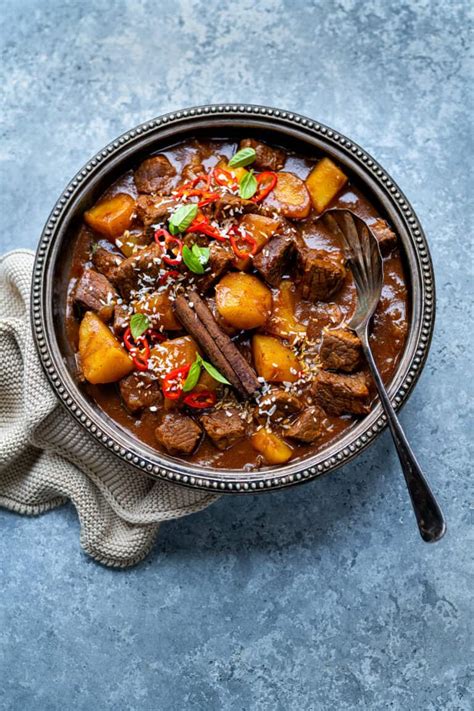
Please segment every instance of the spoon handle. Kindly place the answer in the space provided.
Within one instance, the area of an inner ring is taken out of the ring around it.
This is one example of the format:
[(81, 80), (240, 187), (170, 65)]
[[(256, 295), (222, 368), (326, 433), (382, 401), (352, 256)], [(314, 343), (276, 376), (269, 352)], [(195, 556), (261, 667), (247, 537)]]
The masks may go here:
[(441, 539), (446, 530), (446, 524), (440, 508), (425, 478), (405, 435), (397, 416), (388, 396), (368, 342), (367, 332), (357, 334), (361, 339), (364, 352), (376, 385), (381, 402), (384, 409), (401, 465), (415, 514), (420, 534), (424, 542), (435, 542)]

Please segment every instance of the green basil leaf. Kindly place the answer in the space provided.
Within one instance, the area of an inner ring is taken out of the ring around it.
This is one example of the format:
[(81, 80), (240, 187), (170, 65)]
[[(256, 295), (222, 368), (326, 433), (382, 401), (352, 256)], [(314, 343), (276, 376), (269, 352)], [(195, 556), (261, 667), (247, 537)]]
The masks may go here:
[(179, 207), (171, 216), (169, 222), (170, 233), (174, 235), (178, 233), (183, 232), (188, 228), (197, 215), (198, 211), (198, 207), (197, 204), (187, 204)]
[(130, 322), (130, 328), (132, 337), (136, 341), (150, 326), (148, 317), (144, 314), (136, 313), (131, 316)]
[(193, 244), (191, 250), (194, 256), (199, 259), (201, 265), (205, 266), (209, 260), (210, 254), (210, 248), (206, 247), (201, 247), (197, 244)]
[(196, 385), (199, 379), (201, 371), (201, 360), (199, 356), (199, 361), (197, 358), (192, 364), (187, 377), (184, 383), (183, 387), (183, 391), (187, 392), (193, 389)]
[(230, 385), (230, 382), (210, 363), (202, 359), (202, 364), (205, 369), (212, 377), (212, 378), (221, 383)]
[(193, 272), (197, 274), (203, 274), (205, 270), (203, 265), (199, 257), (197, 257), (187, 245), (184, 244), (182, 254), (183, 260), (187, 267)]
[(252, 170), (243, 175), (239, 183), (239, 196), (244, 199), (249, 199), (253, 197), (257, 190), (258, 185), (255, 177)]
[(240, 150), (232, 157), (228, 163), (228, 166), (232, 168), (244, 167), (250, 164), (254, 161), (256, 157), (256, 153), (255, 148), (247, 147)]

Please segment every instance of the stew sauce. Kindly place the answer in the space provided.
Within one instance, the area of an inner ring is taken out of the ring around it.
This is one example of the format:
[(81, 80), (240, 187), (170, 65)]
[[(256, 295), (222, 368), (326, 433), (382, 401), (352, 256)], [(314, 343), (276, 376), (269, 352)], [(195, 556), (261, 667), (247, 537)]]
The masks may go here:
[[(345, 326), (356, 306), (356, 291), (337, 238), (318, 222), (321, 206), (350, 208), (373, 228), (384, 256), (384, 287), (371, 329), (371, 347), (385, 384), (390, 382), (404, 347), (408, 326), (408, 293), (396, 235), (358, 188), (327, 158), (308, 158), (250, 140), (239, 143), (219, 141), (191, 141), (162, 152), (163, 161), (141, 164), (111, 185), (87, 215), (76, 239), (69, 284), (66, 323), (68, 337), (76, 355), (82, 387), (108, 416), (148, 446), (197, 464), (220, 468), (246, 470), (304, 458), (320, 450), (354, 424), (373, 404), (374, 390), (354, 336)], [(143, 346), (146, 340), (152, 353), (160, 353), (169, 341), (183, 338), (195, 348), (185, 366), (199, 371), (199, 385), (188, 391), (182, 389), (191, 369), (171, 380), (170, 392), (178, 391), (177, 400), (166, 397), (166, 373), (147, 359)], [(189, 295), (195, 291), (222, 333), (227, 334), (232, 346), (225, 346), (225, 363), (202, 345), (214, 327), (206, 318), (199, 320), (200, 332), (185, 327), (185, 316), (198, 312)], [(133, 322), (147, 328), (136, 340), (127, 332), (132, 349), (127, 351), (126, 326), (151, 294), (168, 288), (170, 313), (161, 316), (148, 310)], [(273, 349), (280, 345), (300, 364), (289, 371), (292, 383), (278, 376)], [(217, 252), (216, 241), (228, 252), (226, 265), (218, 275), (213, 275), (209, 247)], [(149, 264), (127, 272), (125, 262), (153, 245)], [(262, 248), (258, 231), (247, 228), (259, 224), (255, 216), (265, 218), (265, 229), (274, 230)], [(181, 207), (191, 207), (191, 222), (171, 225)], [(239, 328), (239, 314), (252, 319), (264, 321), (252, 328)], [(355, 388), (340, 405), (338, 386), (341, 382)], [(194, 408), (192, 393), (203, 393), (209, 408)], [(281, 244), (283, 257), (269, 255), (267, 264), (261, 254)], [(231, 167), (228, 162), (244, 148), (243, 166)], [(286, 338), (280, 322), (289, 312), (292, 329)], [(218, 363), (244, 387), (240, 391), (228, 381)], [(196, 249), (190, 263), (205, 274), (193, 272), (183, 258)], [(263, 365), (273, 358), (270, 378), (261, 375)], [(173, 429), (184, 430), (191, 423), (184, 445)], [(225, 418), (208, 418), (217, 412), (230, 411), (228, 429)], [(218, 371), (219, 381), (203, 366), (202, 360)], [(137, 369), (133, 355), (144, 358), (144, 370)], [(262, 302), (244, 301), (247, 285), (251, 287), (248, 298)], [(234, 346), (247, 365), (235, 360)], [(309, 407), (313, 422), (302, 421)], [(277, 181), (264, 198), (257, 199), (273, 182)], [(151, 395), (147, 402), (143, 404), (143, 388)], [(209, 232), (191, 231), (194, 224)], [(252, 371), (238, 376), (239, 367)], [(124, 322), (117, 318), (121, 306)], [(228, 300), (237, 298), (237, 308)], [(242, 285), (236, 275), (244, 275)]]

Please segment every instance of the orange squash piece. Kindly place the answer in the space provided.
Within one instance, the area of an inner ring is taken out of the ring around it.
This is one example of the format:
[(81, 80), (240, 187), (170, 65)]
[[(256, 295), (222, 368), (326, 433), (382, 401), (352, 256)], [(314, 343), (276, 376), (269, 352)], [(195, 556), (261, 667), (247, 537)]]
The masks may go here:
[(143, 300), (135, 303), (134, 310), (138, 313), (146, 314), (155, 328), (161, 327), (165, 330), (182, 330), (182, 326), (176, 318), (174, 314), (172, 302), (169, 297), (169, 292), (167, 291), (158, 292), (151, 294)]
[(332, 201), (348, 180), (348, 178), (339, 167), (332, 162), (329, 158), (325, 157), (318, 163), (307, 178), (306, 183), (315, 210), (320, 213), (325, 210), (328, 205)]
[(264, 325), (270, 314), (272, 306), (272, 295), (270, 290), (255, 276), (240, 272), (231, 272), (222, 278), (215, 288), (217, 310), (224, 320), (229, 324), (239, 329), (253, 329)]
[(301, 370), (301, 365), (298, 359), (291, 349), (285, 345), (278, 339), (271, 336), (256, 334), (252, 340), (252, 351), (254, 363), (258, 375), (262, 377), (269, 382), (294, 382), (298, 379), (298, 375)]
[(266, 460), (269, 464), (281, 464), (286, 462), (291, 458), (293, 451), (291, 447), (283, 440), (275, 434), (265, 429), (260, 429), (251, 436), (251, 444), (259, 453), (263, 455)]
[(116, 382), (130, 373), (134, 367), (132, 360), (120, 343), (107, 326), (95, 313), (88, 311), (82, 319), (79, 330), (79, 355), (81, 367), (86, 380), (93, 384), (102, 384)]
[(98, 203), (84, 214), (84, 220), (92, 229), (113, 241), (130, 227), (135, 209), (135, 201), (130, 195), (123, 193), (119, 193), (111, 198)]
[(199, 351), (196, 342), (189, 336), (182, 337), (166, 340), (154, 346), (151, 350), (150, 356), (151, 368), (156, 375), (161, 379), (170, 371), (188, 364), (195, 361), (196, 355)]
[(291, 219), (304, 219), (309, 215), (311, 208), (311, 201), (309, 193), (304, 181), (292, 173), (286, 172), (277, 172), (277, 182), (275, 187), (264, 200), (264, 204), (274, 208), (282, 215)]
[(292, 342), (305, 335), (306, 331), (306, 326), (302, 324), (296, 319), (295, 312), (295, 307), (296, 303), (294, 287), (291, 281), (283, 281), (280, 285), (277, 296), (274, 296), (272, 313), (266, 327), (268, 332), (280, 337), (285, 338)]

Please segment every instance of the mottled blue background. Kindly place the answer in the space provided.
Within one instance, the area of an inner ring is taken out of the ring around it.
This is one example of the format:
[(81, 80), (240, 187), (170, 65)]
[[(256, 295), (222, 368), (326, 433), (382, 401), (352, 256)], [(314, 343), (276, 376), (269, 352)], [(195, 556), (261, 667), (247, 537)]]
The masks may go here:
[(78, 519), (70, 506), (31, 520), (0, 511), (0, 708), (17, 711), (74, 709), (219, 710), (394, 709), (424, 711), (470, 709), (468, 664), (472, 637), (472, 529), (469, 515), (472, 424), (467, 417), (472, 374), (472, 312), (469, 307), (473, 215), (470, 209), (472, 148), (468, 2), (436, 2), (243, 0), (87, 1), (2, 0), (0, 252), (17, 247), (34, 247), (52, 204), (70, 177), (102, 146), (131, 126), (167, 111), (205, 102), (249, 102), (273, 105), (303, 113), (346, 133), (379, 159), (411, 199), (429, 237), (437, 273), (438, 321), (429, 363), (401, 418), (447, 514), (449, 532), (441, 543), (429, 548), (418, 536), (394, 451), (387, 434), (352, 465), (303, 487), (259, 497), (226, 498), (201, 514), (163, 526), (153, 554), (137, 568), (123, 572), (104, 569), (80, 553)]

